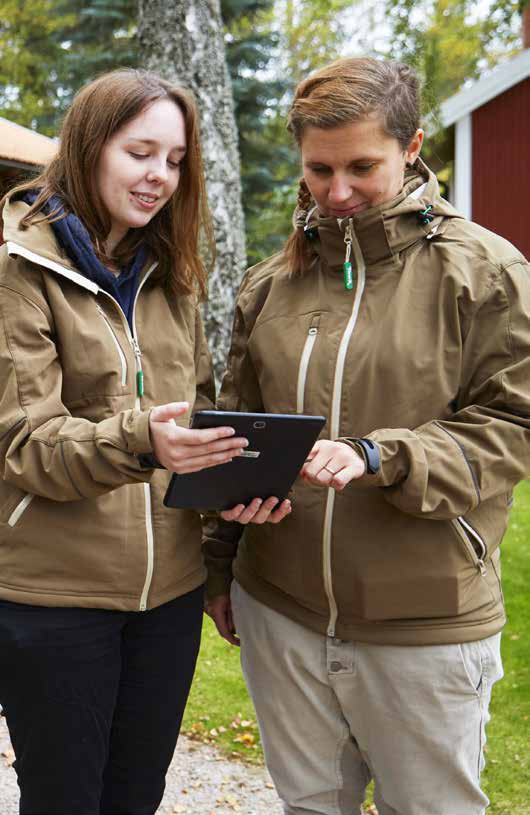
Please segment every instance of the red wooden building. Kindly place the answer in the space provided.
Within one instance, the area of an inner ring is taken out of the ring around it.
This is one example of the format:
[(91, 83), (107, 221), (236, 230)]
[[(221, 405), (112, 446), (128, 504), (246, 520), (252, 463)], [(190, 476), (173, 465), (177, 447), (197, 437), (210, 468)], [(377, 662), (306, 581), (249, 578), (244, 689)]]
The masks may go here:
[(530, 198), (529, 194), (530, 162), (530, 48), (526, 48), (523, 52), (497, 68), (484, 78), (445, 101), (440, 109), (444, 127), (455, 126), (455, 168), (451, 195), (452, 203), (468, 218), (507, 238), (530, 258)]

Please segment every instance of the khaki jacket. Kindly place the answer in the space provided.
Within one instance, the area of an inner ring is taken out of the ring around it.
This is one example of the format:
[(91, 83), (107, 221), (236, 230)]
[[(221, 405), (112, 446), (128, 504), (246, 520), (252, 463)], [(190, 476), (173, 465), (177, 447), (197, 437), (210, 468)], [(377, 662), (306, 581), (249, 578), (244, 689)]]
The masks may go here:
[[(141, 466), (138, 455), (152, 451), (148, 422), (150, 406), (184, 399), (200, 407), (211, 406), (215, 391), (198, 311), (191, 297), (169, 300), (161, 286), (149, 283), (154, 266), (143, 271), (134, 312), (135, 338), (131, 334), (124, 315), (112, 297), (76, 271), (58, 247), (50, 227), (41, 223), (21, 232), (17, 226), (28, 206), (22, 202), (7, 203), (3, 213), (5, 245), (0, 248), (0, 549), (0, 599), (36, 605), (92, 607), (126, 610), (149, 609), (196, 588), (206, 578), (200, 545), (200, 518), (195, 512), (168, 510), (161, 504), (170, 474)], [(138, 396), (137, 369), (144, 371), (144, 396)], [(190, 417), (183, 416), (179, 421), (186, 427)]]
[[(296, 481), (292, 495), (293, 513), (277, 525), (249, 526), (238, 547), (241, 526), (212, 520), (205, 530), (210, 597), (227, 590), (232, 572), (245, 589), (263, 603), (313, 629), (337, 637), (377, 643), (418, 644), (461, 642), (486, 637), (500, 629), (505, 621), (500, 581), (499, 546), (505, 532), (513, 486), (530, 472), (530, 291), (528, 265), (509, 242), (466, 220), (440, 197), (435, 177), (419, 162), (398, 198), (343, 221), (311, 215), (308, 225), (318, 228), (315, 263), (304, 276), (290, 276), (281, 253), (249, 270), (239, 292), (230, 359), (220, 401), (222, 409), (323, 414), (328, 420), (321, 437), (346, 440), (365, 436), (379, 444), (382, 464), (379, 475), (366, 475), (339, 493)], [(345, 290), (342, 267), (347, 227), (352, 229), (353, 290)], [(435, 219), (424, 225), (420, 213), (430, 205)]]

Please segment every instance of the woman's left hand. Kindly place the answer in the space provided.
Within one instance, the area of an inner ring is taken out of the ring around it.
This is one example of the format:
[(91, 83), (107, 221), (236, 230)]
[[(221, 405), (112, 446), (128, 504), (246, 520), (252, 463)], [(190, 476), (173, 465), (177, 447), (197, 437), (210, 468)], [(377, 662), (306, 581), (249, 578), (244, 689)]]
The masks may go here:
[(305, 480), (318, 486), (331, 487), (337, 491), (341, 491), (350, 481), (362, 477), (366, 471), (366, 467), (364, 459), (356, 453), (354, 449), (345, 443), (328, 440), (319, 440), (311, 450), (300, 474)]

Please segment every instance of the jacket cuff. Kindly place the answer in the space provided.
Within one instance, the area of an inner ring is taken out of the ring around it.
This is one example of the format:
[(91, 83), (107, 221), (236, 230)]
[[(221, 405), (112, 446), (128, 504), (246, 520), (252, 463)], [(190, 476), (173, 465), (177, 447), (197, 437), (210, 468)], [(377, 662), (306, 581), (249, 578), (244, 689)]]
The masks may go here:
[(231, 572), (228, 574), (208, 574), (206, 582), (205, 591), (207, 599), (212, 599), (217, 596), (230, 594), (230, 589), (233, 578)]
[(144, 454), (152, 453), (152, 444), (150, 435), (149, 424), (150, 410), (146, 411), (138, 411), (132, 410), (127, 425), (127, 448), (129, 452), (136, 456)]
[[(378, 474), (365, 474), (359, 478), (351, 481), (348, 486), (352, 488), (359, 487), (365, 488), (370, 487), (386, 487), (403, 480), (408, 475), (409, 465), (406, 453), (396, 436), (396, 433), (406, 433), (413, 436), (412, 432), (405, 430), (401, 431), (393, 429), (381, 430), (368, 434), (364, 438), (369, 439), (377, 445), (380, 453), (380, 468)], [(358, 448), (356, 438), (343, 437), (336, 440), (349, 445), (362, 459), (363, 457)]]

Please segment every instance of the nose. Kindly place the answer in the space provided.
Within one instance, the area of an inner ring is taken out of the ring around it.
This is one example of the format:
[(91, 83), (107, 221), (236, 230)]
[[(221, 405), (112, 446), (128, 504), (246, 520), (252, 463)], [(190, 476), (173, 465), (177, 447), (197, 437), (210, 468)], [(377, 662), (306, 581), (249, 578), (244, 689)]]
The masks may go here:
[(146, 177), (148, 182), (165, 183), (168, 178), (167, 160), (160, 158), (153, 158), (148, 169), (147, 175)]
[(339, 204), (348, 200), (351, 196), (352, 192), (351, 187), (346, 178), (341, 175), (334, 175), (331, 179), (328, 194), (328, 199), (331, 204)]

